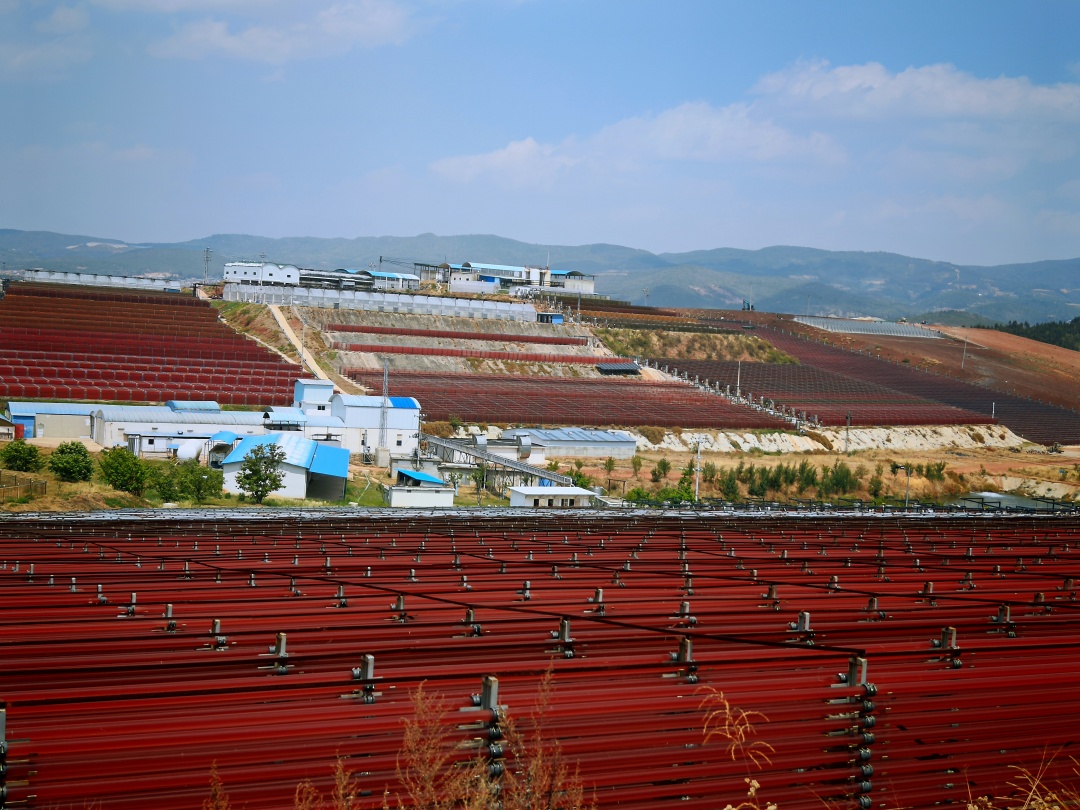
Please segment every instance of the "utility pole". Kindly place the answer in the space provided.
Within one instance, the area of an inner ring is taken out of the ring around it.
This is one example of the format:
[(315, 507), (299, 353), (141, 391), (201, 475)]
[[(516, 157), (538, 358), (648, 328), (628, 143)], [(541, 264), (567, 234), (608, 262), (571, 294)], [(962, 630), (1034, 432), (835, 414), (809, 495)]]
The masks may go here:
[(701, 468), (700, 458), (701, 454), (701, 443), (697, 441), (696, 446), (695, 482), (694, 497), (695, 501), (699, 500), (699, 488)]
[(966, 361), (966, 355), (968, 343), (968, 339), (966, 336), (965, 338), (963, 351), (961, 368), (963, 371)]
[(905, 465), (898, 465), (897, 470), (903, 469), (905, 471), (907, 480), (906, 482), (905, 501), (905, 512), (909, 510), (910, 481), (911, 469)]
[(643, 288), (644, 298), (644, 306), (648, 307), (649, 288)]
[(846, 418), (845, 450), (845, 455), (849, 455), (850, 435), (851, 417), (851, 413), (847, 411)]
[(204, 248), (204, 285), (208, 283), (208, 268), (212, 251), (209, 247)]

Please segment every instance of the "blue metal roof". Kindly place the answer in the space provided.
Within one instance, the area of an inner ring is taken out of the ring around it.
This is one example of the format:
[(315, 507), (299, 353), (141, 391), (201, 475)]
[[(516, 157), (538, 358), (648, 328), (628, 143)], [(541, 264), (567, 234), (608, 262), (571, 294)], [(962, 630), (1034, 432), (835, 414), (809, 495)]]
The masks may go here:
[[(347, 407), (382, 407), (382, 396), (372, 396), (340, 394), (340, 402)], [(389, 406), (393, 408), (414, 409), (419, 410), (420, 406), (417, 400), (411, 397), (389, 397)]]
[(515, 428), (503, 432), (503, 438), (512, 438), (519, 435), (527, 435), (532, 437), (534, 443), (541, 445), (560, 443), (636, 443), (634, 439), (627, 434), (601, 430), (578, 428), (563, 428), (549, 429), (527, 428)]
[(222, 461), (223, 465), (242, 462), (255, 446), (275, 444), (285, 452), (283, 463), (309, 470), (316, 473), (340, 477), (348, 477), (349, 450), (320, 444), (299, 434), (273, 433), (260, 436), (245, 437)]
[(404, 468), (398, 468), (397, 472), (399, 476), (405, 477), (419, 483), (427, 483), (445, 486), (446, 482), (432, 475), (422, 472)]
[(326, 412), (311, 412), (307, 414), (307, 427), (322, 427), (344, 429), (345, 425), (343, 420), (339, 417), (333, 416)]
[(222, 443), (231, 444), (237, 441), (239, 437), (235, 432), (223, 430), (214, 434), (210, 437), (210, 441), (217, 443)]
[(216, 413), (197, 413), (177, 412), (163, 406), (106, 406), (96, 405), (93, 412), (100, 412), (102, 418), (108, 421), (117, 421), (143, 423), (197, 424), (259, 426), (264, 425), (262, 413), (253, 411), (224, 411)]
[(166, 407), (178, 412), (221, 412), (221, 406), (215, 401), (193, 401), (171, 400), (166, 402)]
[(311, 473), (343, 478), (348, 478), (348, 472), (350, 453), (347, 449), (323, 444), (318, 444), (309, 468)]
[(412, 280), (420, 281), (419, 276), (414, 274), (384, 271), (369, 271), (371, 276), (377, 278)]
[(12, 417), (19, 416), (34, 416), (38, 414), (61, 415), (81, 415), (88, 416), (100, 406), (92, 403), (65, 403), (43, 402), (25, 402), (9, 401), (8, 410)]
[(297, 424), (306, 424), (308, 420), (308, 416), (304, 411), (299, 408), (287, 406), (270, 406), (264, 413), (264, 419), (269, 419), (270, 422)]

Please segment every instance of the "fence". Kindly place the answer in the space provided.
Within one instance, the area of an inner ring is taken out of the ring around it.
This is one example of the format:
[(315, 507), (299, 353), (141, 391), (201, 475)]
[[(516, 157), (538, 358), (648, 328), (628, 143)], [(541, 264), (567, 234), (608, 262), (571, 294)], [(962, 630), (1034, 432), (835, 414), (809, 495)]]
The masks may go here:
[(45, 495), (47, 491), (47, 482), (35, 480), (30, 478), (21, 478), (13, 473), (0, 471), (0, 503), (27, 497), (33, 497)]

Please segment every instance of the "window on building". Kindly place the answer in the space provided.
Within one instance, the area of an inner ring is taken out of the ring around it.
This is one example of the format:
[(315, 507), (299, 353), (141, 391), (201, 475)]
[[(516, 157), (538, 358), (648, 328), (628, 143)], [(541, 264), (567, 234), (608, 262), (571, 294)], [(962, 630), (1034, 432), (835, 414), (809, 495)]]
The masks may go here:
[(533, 500), (533, 504), (534, 508), (538, 508), (540, 505), (540, 499), (538, 498), (534, 498)]
[(397, 434), (396, 442), (396, 446), (400, 447), (403, 445), (403, 441), (402, 434)]
[(326, 406), (324, 405), (318, 405), (317, 408), (318, 411), (324, 411), (326, 410)]
[(553, 498), (549, 498), (547, 504), (548, 507), (553, 507), (554, 505), (554, 500)]

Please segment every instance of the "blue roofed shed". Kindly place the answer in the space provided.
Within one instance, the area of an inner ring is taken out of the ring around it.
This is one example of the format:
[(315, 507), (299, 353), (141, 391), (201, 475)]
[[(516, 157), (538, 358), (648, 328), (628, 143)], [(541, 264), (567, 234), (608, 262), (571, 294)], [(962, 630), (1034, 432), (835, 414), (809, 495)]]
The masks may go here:
[(423, 472), (405, 468), (397, 468), (397, 485), (386, 488), (385, 495), (388, 505), (392, 507), (411, 508), (433, 508), (452, 507), (456, 489), (435, 476)]

